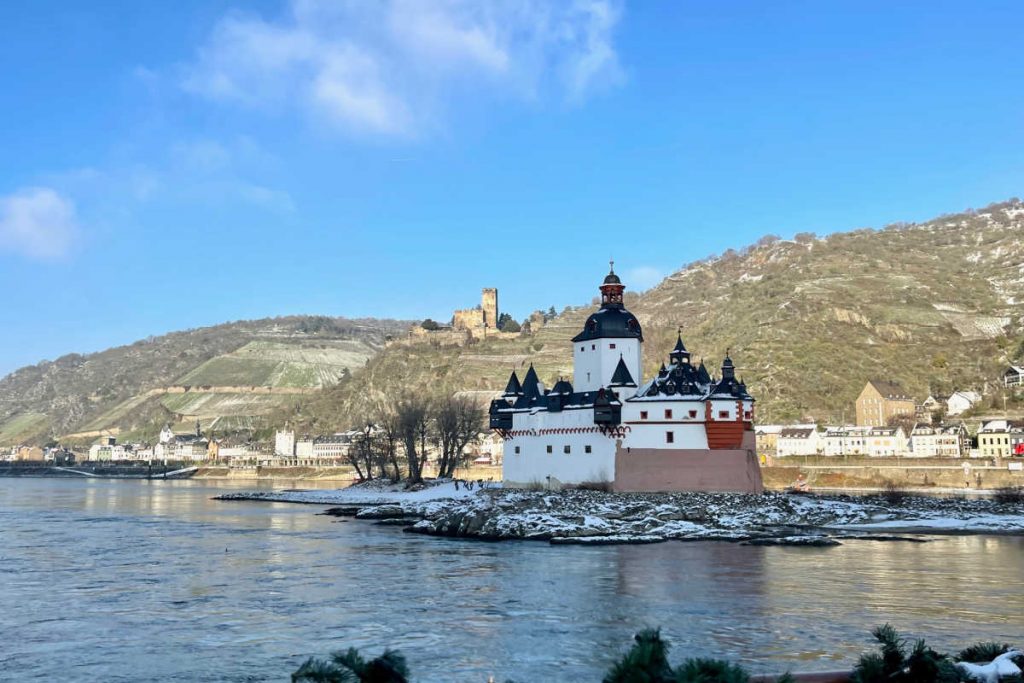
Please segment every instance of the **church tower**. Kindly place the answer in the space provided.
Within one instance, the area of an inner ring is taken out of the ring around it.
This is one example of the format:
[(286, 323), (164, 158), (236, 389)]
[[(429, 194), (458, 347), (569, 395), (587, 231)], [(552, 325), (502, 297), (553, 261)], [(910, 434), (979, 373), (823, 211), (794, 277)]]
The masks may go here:
[(614, 272), (614, 263), (612, 261), (610, 271), (600, 286), (602, 307), (587, 319), (583, 331), (573, 338), (574, 350), (574, 385), (577, 392), (595, 391), (611, 384), (621, 359), (632, 379), (641, 377), (642, 346), (643, 342), (642, 330), (637, 318), (624, 307), (623, 296), (625, 286)]

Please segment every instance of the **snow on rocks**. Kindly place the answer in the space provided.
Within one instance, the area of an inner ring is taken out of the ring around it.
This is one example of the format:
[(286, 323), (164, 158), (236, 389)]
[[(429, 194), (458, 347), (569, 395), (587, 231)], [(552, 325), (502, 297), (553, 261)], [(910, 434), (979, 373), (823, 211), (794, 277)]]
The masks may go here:
[(843, 539), (924, 540), (893, 533), (1024, 533), (1024, 505), (984, 500), (908, 496), (893, 504), (881, 496), (702, 493), (611, 493), (577, 490), (553, 491), (504, 490), (495, 486), (469, 491), (447, 482), (408, 492), (397, 486), (368, 489), (356, 487), (335, 491), (288, 491), (225, 494), (220, 500), (266, 500), (337, 505), (324, 513), (404, 526), (407, 533), (495, 540), (513, 539), (544, 540), (557, 544), (651, 543), (667, 540), (713, 540), (744, 541), (756, 545), (838, 546)]

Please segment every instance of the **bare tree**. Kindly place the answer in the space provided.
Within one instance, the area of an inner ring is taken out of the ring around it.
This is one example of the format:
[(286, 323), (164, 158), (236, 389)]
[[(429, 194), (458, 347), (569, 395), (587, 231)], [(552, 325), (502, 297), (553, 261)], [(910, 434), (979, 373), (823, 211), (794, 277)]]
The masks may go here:
[(374, 452), (373, 426), (370, 422), (365, 422), (360, 431), (346, 453), (345, 459), (355, 470), (360, 480), (373, 479)]
[(471, 399), (451, 397), (441, 401), (434, 411), (433, 419), (436, 437), (440, 453), (438, 464), (438, 476), (444, 478), (452, 477), (456, 468), (463, 463), (465, 457), (464, 448), (477, 437), (483, 422), (484, 413), (479, 403)]
[(429, 404), (427, 400), (421, 396), (411, 394), (407, 394), (396, 402), (395, 407), (397, 431), (404, 448), (407, 461), (409, 484), (422, 482), (422, 458), (428, 424)]
[[(401, 479), (401, 469), (398, 456), (400, 437), (398, 415), (387, 403), (381, 403), (373, 410), (374, 421), (378, 429), (377, 444), (382, 469), (391, 480), (396, 482)], [(390, 465), (391, 471), (386, 471)]]

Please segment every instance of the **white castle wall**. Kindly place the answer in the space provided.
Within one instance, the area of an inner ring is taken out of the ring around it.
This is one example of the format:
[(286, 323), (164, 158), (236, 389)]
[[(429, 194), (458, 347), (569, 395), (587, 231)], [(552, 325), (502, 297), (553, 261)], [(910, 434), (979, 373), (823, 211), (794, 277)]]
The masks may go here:
[[(514, 439), (506, 443), (503, 460), (503, 478), (506, 483), (523, 486), (534, 484), (555, 487), (565, 484), (578, 484), (586, 482), (610, 482), (614, 480), (615, 440), (601, 433), (593, 423), (593, 410), (567, 410), (556, 413), (541, 411), (534, 413), (515, 413), (513, 422)], [(586, 430), (581, 433), (551, 433), (550, 430), (575, 430)], [(586, 453), (586, 446), (591, 446), (591, 453)], [(565, 453), (566, 445), (571, 452)], [(551, 453), (546, 452), (551, 445)]]

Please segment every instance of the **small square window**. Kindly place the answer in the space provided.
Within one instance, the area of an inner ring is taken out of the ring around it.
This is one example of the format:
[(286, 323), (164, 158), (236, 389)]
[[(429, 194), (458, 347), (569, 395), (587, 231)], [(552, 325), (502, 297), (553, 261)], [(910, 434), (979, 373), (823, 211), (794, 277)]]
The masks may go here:
[(690, 410), (688, 414), (691, 419), (697, 417), (697, 411), (695, 410)]
[(571, 450), (571, 449), (570, 445), (565, 445), (563, 448), (563, 452), (566, 454), (570, 454)]
[(648, 411), (640, 411), (640, 419), (643, 420), (647, 420), (648, 418)]
[(515, 454), (520, 454), (520, 446), (516, 446), (514, 450)]
[(592, 446), (590, 445), (585, 445), (585, 453), (588, 453), (586, 454), (592, 453)]
[(674, 443), (674, 432), (670, 431), (666, 432), (666, 443)]
[(665, 419), (672, 419), (673, 415), (673, 413), (671, 409), (665, 409), (664, 414)]
[(550, 454), (551, 453), (553, 452), (553, 448), (551, 445), (547, 445), (546, 448), (546, 452)]
[(585, 351), (585, 346), (581, 346), (580, 348), (581, 352)]
[(595, 350), (596, 349), (596, 345), (594, 344), (592, 344), (592, 350)]
[(616, 348), (616, 344), (614, 343), (610, 343), (609, 345), (609, 349), (614, 349)]
[(724, 411), (719, 411), (718, 415), (720, 419), (729, 417), (729, 412), (726, 410), (722, 410)]

